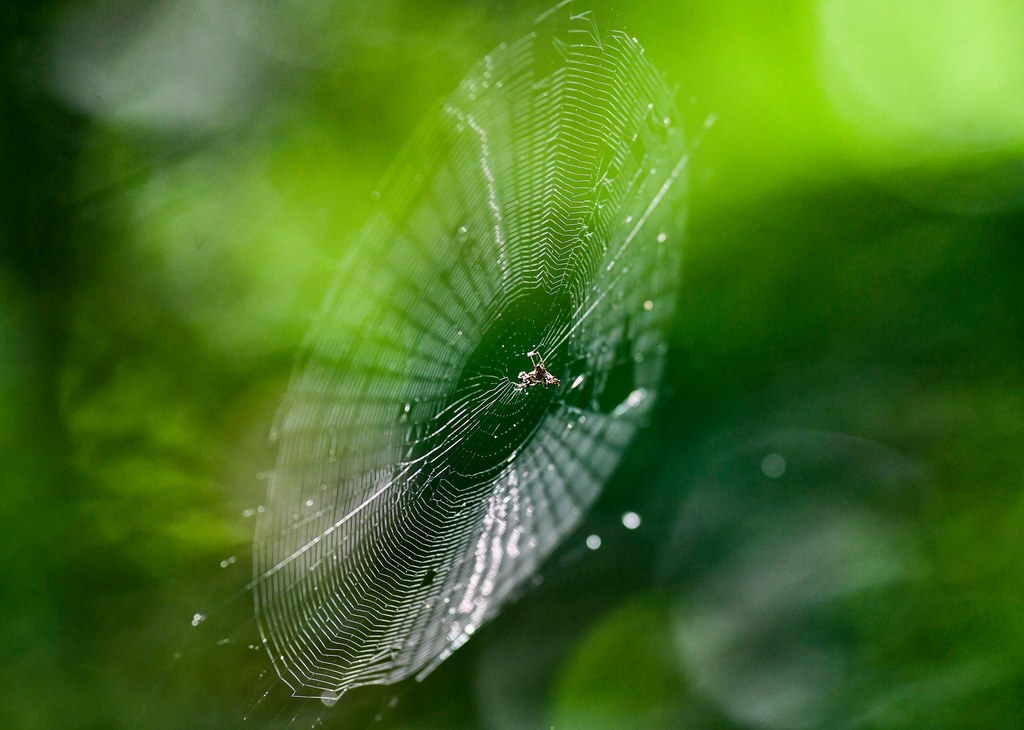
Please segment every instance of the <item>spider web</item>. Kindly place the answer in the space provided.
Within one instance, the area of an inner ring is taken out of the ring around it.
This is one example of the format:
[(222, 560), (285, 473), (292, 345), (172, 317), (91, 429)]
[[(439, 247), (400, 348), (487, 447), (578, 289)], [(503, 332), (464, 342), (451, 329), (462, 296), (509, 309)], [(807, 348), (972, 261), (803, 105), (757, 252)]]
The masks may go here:
[[(469, 639), (538, 568), (594, 501), (652, 406), (662, 374), (666, 334), (674, 306), (687, 149), (670, 92), (636, 40), (621, 32), (602, 33), (589, 13), (571, 13), (564, 3), (538, 20), (533, 33), (484, 57), (426, 125), (396, 166), (359, 244), (339, 271), (307, 339), (274, 430), (280, 451), (254, 541), (254, 597), (261, 634), (277, 672), (297, 696), (335, 698), (348, 688), (424, 675)], [(515, 379), (537, 349), (562, 385), (516, 390)]]

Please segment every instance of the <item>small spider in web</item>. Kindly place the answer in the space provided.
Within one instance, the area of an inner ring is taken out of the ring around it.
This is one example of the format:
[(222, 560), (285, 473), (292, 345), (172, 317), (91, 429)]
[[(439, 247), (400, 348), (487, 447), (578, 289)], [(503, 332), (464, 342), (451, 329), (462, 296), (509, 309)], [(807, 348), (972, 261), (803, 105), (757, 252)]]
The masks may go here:
[[(516, 391), (522, 391), (530, 387), (537, 385), (543, 385), (546, 389), (548, 385), (557, 386), (560, 384), (560, 380), (548, 372), (543, 358), (538, 351), (532, 351), (526, 354), (529, 356), (534, 367), (532, 371), (521, 371), (518, 377), (518, 381), (515, 385)], [(534, 360), (535, 354), (539, 359), (539, 363)]]

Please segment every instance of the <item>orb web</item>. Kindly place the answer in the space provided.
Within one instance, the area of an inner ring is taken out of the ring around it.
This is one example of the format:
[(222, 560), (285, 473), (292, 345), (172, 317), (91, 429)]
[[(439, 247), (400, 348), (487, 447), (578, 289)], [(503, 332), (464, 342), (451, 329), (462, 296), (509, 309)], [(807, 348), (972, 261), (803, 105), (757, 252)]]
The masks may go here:
[[(305, 342), (275, 428), (279, 456), (254, 540), (254, 596), (260, 631), (277, 672), (297, 696), (336, 696), (353, 686), (392, 682), (431, 671), (493, 616), (575, 526), (609, 477), (657, 397), (677, 281), (687, 149), (671, 93), (635, 39), (620, 31), (602, 32), (589, 13), (572, 13), (564, 4), (539, 19), (533, 33), (482, 58), (404, 152), (383, 189), (377, 210), (338, 273)], [(515, 388), (532, 352), (540, 352), (560, 386)]]

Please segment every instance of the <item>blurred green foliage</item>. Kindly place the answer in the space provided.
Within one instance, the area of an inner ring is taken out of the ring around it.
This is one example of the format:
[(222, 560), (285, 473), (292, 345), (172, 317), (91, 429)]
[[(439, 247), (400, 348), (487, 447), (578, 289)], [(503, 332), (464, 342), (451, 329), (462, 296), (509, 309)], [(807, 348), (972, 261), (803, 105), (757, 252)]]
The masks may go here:
[[(420, 120), (491, 46), (523, 35), (544, 4), (432, 2), (90, 2), (10, 3), (0, 13), (5, 108), (0, 117), (0, 444), (3, 466), (0, 724), (7, 728), (226, 727), (256, 703), (255, 724), (360, 726), (374, 720), (398, 727), (1019, 727), (1024, 725), (1024, 406), (1022, 272), (1024, 229), (1024, 10), (1016, 3), (830, 0), (594, 3), (597, 22), (635, 33), (672, 85), (696, 138), (682, 296), (671, 357), (670, 396), (583, 528), (545, 572), (544, 581), (420, 685), (347, 694), (333, 711), (259, 693), (273, 684), (248, 644), (247, 543), (273, 455), (265, 440), (299, 343), (337, 262), (352, 245), (389, 163)], [(640, 530), (626, 530), (618, 518), (627, 509), (644, 516)], [(600, 551), (580, 547), (591, 532), (604, 538)]]

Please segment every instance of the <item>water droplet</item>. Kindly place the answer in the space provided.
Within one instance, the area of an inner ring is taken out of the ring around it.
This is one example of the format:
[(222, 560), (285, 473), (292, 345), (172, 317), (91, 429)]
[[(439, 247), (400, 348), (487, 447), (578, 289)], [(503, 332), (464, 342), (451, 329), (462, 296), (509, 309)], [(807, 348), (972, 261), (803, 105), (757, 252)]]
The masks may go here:
[(602, 543), (601, 537), (595, 534), (590, 534), (586, 539), (586, 546), (591, 550), (595, 550), (599, 549)]
[(632, 390), (627, 398), (618, 405), (611, 414), (616, 417), (620, 416), (643, 402), (647, 395), (647, 391), (643, 388)]
[(641, 524), (641, 518), (636, 512), (628, 511), (623, 514), (621, 519), (623, 526), (630, 530), (636, 530)]
[(219, 562), (221, 568), (226, 568), (236, 563), (236, 556), (231, 556)]
[(253, 517), (256, 513), (256, 508), (249, 508), (242, 511), (241, 516), (244, 518), (249, 518)]
[(569, 389), (574, 389), (583, 383), (585, 379), (585, 375), (581, 374), (574, 379)]
[(331, 690), (324, 690), (321, 695), (320, 699), (323, 704), (328, 707), (333, 707), (338, 701), (341, 695), (337, 691)]
[(651, 311), (654, 307), (654, 303), (650, 300), (646, 300), (643, 304), (643, 309), (646, 311)]
[(197, 627), (206, 620), (206, 614), (196, 612), (193, 616), (191, 620), (191, 624), (193, 627)]
[(776, 479), (780, 477), (785, 473), (786, 467), (786, 461), (782, 455), (775, 453), (769, 453), (763, 459), (761, 463), (761, 469), (764, 475), (772, 479)]
[(372, 191), (370, 196), (372, 201), (376, 202), (380, 200), (381, 199), (381, 195), (380, 191)]
[(657, 242), (660, 243), (665, 243), (667, 239), (667, 234), (663, 232), (662, 232), (658, 234), (657, 238)]

